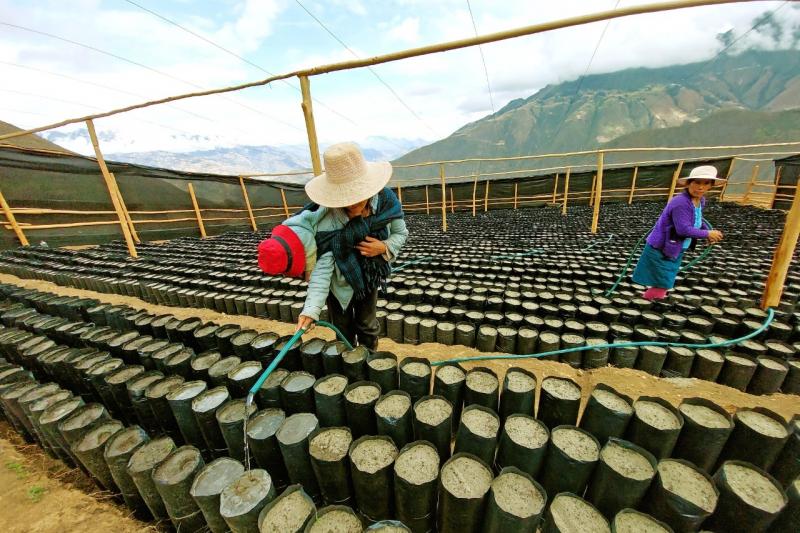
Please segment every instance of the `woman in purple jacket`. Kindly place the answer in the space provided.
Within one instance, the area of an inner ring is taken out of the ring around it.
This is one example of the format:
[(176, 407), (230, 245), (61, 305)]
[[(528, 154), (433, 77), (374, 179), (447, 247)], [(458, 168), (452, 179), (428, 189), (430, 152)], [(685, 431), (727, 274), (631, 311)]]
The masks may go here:
[(723, 237), (722, 231), (711, 229), (703, 222), (702, 209), (705, 204), (704, 194), (714, 186), (725, 182), (724, 178), (717, 177), (717, 169), (712, 166), (700, 166), (693, 169), (688, 177), (680, 179), (678, 184), (686, 186), (685, 190), (672, 199), (661, 214), (656, 224), (646, 239), (646, 245), (632, 276), (634, 282), (649, 287), (643, 294), (644, 299), (653, 300), (665, 298), (668, 290), (673, 288), (680, 266), (683, 253), (697, 239), (706, 239), (713, 244), (721, 241)]

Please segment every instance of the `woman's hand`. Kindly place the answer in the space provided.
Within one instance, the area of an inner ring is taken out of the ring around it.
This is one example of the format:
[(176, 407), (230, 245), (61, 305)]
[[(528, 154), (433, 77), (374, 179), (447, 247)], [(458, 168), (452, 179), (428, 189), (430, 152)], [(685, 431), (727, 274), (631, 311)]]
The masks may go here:
[(315, 320), (310, 317), (304, 315), (300, 315), (295, 332), (295, 333), (301, 329), (303, 329), (307, 332), (313, 329), (315, 325)]
[(723, 238), (723, 234), (721, 231), (717, 230), (710, 230), (708, 233), (708, 237), (707, 237), (710, 243), (714, 244), (720, 242)]
[(384, 242), (371, 236), (366, 236), (364, 241), (360, 242), (356, 247), (363, 256), (370, 257), (377, 257), (387, 252), (387, 248)]

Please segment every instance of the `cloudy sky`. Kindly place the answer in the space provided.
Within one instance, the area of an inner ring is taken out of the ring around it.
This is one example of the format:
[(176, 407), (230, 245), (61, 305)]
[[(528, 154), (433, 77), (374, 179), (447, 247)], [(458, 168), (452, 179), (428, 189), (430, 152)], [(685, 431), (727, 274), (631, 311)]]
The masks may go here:
[[(374, 55), (475, 35), (470, 8), (479, 34), (651, 1), (644, 0), (423, 0), (0, 0), (0, 119), (26, 128), (168, 95), (241, 83), (304, 67)], [(710, 59), (722, 48), (718, 35), (731, 30), (737, 37), (751, 29), (757, 16), (773, 10), (784, 31), (766, 24), (751, 32), (736, 46), (791, 47), (794, 28), (800, 27), (800, 2), (744, 2), (611, 20), (590, 67), (589, 62), (607, 23), (599, 23), (482, 46), (491, 88), (491, 99), (478, 47), (386, 64), (369, 69), (334, 73), (312, 78), (318, 133), (323, 142), (379, 136), (436, 140), (516, 98), (529, 96), (546, 85), (577, 78), (586, 72), (598, 73), (636, 66), (659, 66)], [(193, 150), (241, 144), (258, 145), (300, 144), (306, 140), (297, 81), (218, 96), (204, 97), (96, 121), (106, 151)], [(86, 152), (90, 147), (78, 140), (69, 147)], [(59, 131), (67, 133), (81, 129), (73, 126)]]

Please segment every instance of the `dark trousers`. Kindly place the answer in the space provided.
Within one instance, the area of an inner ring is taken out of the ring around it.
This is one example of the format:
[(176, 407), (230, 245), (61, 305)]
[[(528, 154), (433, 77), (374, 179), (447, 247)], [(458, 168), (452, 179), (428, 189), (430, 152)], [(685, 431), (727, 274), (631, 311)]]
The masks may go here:
[(331, 292), (326, 300), (331, 323), (339, 329), (353, 346), (362, 345), (372, 350), (376, 350), (379, 334), (379, 326), (376, 316), (376, 309), (378, 292), (376, 288), (364, 298), (360, 300), (353, 298), (347, 308), (343, 310), (337, 298)]

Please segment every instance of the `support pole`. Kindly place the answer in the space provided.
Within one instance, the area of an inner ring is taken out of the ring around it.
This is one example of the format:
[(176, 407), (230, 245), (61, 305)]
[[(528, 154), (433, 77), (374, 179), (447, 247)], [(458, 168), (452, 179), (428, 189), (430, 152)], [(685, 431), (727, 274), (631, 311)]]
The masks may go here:
[(280, 191), (282, 200), (282, 204), (284, 209), (285, 217), (288, 219), (290, 216), (289, 209), (286, 198), (285, 191), (285, 190), (281, 188)]
[(684, 162), (685, 161), (681, 160), (678, 165), (673, 175), (673, 176), (667, 201), (668, 203), (673, 198), (677, 184)]
[(254, 232), (258, 231), (256, 223), (249, 199), (249, 198), (244, 181), (244, 179), (241, 175), (239, 178), (240, 185), (242, 190), (245, 203), (248, 213), (250, 220), (251, 226)]
[(562, 208), (562, 215), (566, 215), (567, 213), (568, 194), (569, 188), (569, 180), (571, 172), (571, 167), (568, 167), (565, 178), (565, 182), (563, 199)]
[(96, 157), (99, 166), (119, 221), (120, 226), (128, 248), (129, 254), (136, 259), (138, 256), (133, 239), (122, 209), (118, 196), (115, 191), (115, 186), (113, 177), (107, 167), (100, 149), (93, 121), (89, 119), (86, 124)]
[(425, 185), (425, 196), (426, 214), (430, 214), (430, 210), (429, 195), (428, 185)]
[(397, 192), (398, 200), (402, 208), (402, 187), (398, 186), (397, 188)]
[(201, 238), (206, 238), (207, 236), (202, 217), (196, 197), (194, 191), (191, 181), (188, 185), (188, 190), (191, 198), (201, 236)]
[(599, 216), (602, 192), (603, 170), (604, 156), (604, 152), (600, 151), (597, 155), (596, 193), (594, 199), (594, 207), (592, 224), (591, 229), (591, 233), (596, 233), (598, 228)]
[(449, 191), (450, 193), (450, 201), (451, 213), (453, 213), (454, 215), (455, 210), (454, 195), (453, 191), (453, 187), (451, 187)]
[(443, 162), (439, 164), (439, 169), (441, 184), (441, 199), (442, 221), (442, 228), (443, 232), (447, 233), (447, 226), (446, 197), (445, 170)]
[(590, 193), (589, 201), (589, 205), (591, 208), (594, 204), (594, 200), (596, 187), (596, 183), (597, 177), (595, 173), (592, 177), (592, 183)]
[(556, 173), (554, 183), (554, 187), (552, 197), (552, 203), (556, 205), (557, 192), (559, 180), (559, 175), (560, 174)]
[(634, 195), (636, 184), (638, 173), (638, 167), (637, 165), (634, 169), (629, 196), (627, 204), (631, 206)]
[(308, 77), (304, 75), (299, 76), (302, 98), (302, 102), (301, 106), (303, 111), (308, 139), (313, 172), (315, 176), (322, 173), (322, 167), (320, 158), (318, 142), (313, 112), (312, 100), (310, 92), (310, 82)]
[(727, 187), (730, 182), (730, 180), (736, 160), (736, 157), (733, 157), (726, 176), (726, 180), (724, 184), (723, 183), (723, 188), (720, 194), (719, 201), (724, 201), (724, 196), (726, 192)]
[(140, 244), (141, 242), (139, 238), (133, 222), (128, 211), (114, 174), (112, 172), (111, 174), (114, 184), (114, 188), (119, 200), (124, 215), (128, 226), (134, 240), (136, 244)]
[(758, 164), (754, 164), (750, 179), (748, 183), (746, 191), (741, 203), (746, 206), (753, 188), (756, 182), (760, 168)]
[(490, 187), (490, 181), (488, 178), (485, 183), (484, 207), (484, 212), (487, 212), (488, 210), (489, 191)]
[(514, 192), (513, 207), (516, 211), (518, 204), (518, 184), (516, 181), (514, 184)]
[(18, 224), (9, 205), (4, 197), (0, 191), (0, 204), (6, 217), (22, 246), (29, 246), (29, 242), (23, 232), (21, 228)]
[(761, 304), (762, 309), (778, 306), (783, 290), (785, 281), (800, 234), (800, 195), (796, 190), (790, 211), (787, 215), (783, 232), (775, 251), (771, 268), (767, 278)]
[(769, 208), (773, 210), (776, 199), (778, 193), (779, 187), (783, 166), (779, 166), (776, 170), (776, 175), (774, 183), (774, 190), (772, 198), (770, 204)]
[(477, 175), (475, 175), (474, 178), (473, 188), (472, 201), (472, 216), (475, 217), (476, 215), (476, 208), (477, 204), (476, 200), (477, 184)]

